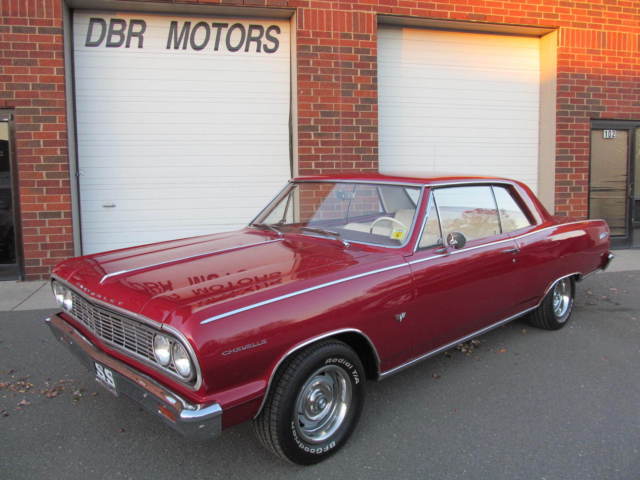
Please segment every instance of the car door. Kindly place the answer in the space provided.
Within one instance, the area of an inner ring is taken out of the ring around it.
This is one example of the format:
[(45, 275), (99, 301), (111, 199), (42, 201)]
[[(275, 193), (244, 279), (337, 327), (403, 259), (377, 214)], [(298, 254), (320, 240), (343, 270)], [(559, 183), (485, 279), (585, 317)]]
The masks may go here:
[[(506, 233), (502, 233), (494, 197), (489, 185), (469, 185), (432, 189), (422, 234), (415, 252), (408, 260), (411, 267), (416, 293), (415, 299), (408, 314), (414, 319), (417, 354), (425, 353), (496, 323), (506, 317), (517, 298), (517, 288), (513, 285), (514, 265), (517, 253), (516, 243)], [(466, 236), (467, 243), (461, 248), (455, 248), (445, 244), (448, 235), (453, 232), (459, 232)]]

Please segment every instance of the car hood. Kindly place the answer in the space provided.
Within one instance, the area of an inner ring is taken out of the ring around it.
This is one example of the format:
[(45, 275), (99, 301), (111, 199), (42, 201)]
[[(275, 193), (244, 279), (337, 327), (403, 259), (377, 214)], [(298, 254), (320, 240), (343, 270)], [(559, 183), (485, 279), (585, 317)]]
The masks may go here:
[(335, 240), (296, 235), (278, 237), (269, 233), (248, 228), (240, 231), (165, 242), (75, 258), (61, 264), (54, 271), (54, 276), (66, 281), (88, 296), (129, 312), (141, 315), (158, 322), (169, 323), (177, 326), (195, 316), (201, 319), (241, 307), (250, 303), (314, 285), (344, 270), (373, 261), (373, 257), (365, 250), (352, 247), (346, 248)]

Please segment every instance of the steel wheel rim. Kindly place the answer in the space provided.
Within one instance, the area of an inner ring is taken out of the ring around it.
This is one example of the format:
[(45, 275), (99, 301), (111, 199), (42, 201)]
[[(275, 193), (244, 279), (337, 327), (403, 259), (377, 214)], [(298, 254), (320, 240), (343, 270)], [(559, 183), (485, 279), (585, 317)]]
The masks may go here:
[(352, 384), (347, 372), (341, 368), (334, 365), (328, 365), (316, 370), (307, 380), (297, 396), (295, 407), (294, 422), (297, 434), (306, 442), (315, 444), (324, 442), (336, 432), (344, 422), (351, 405), (352, 397)]
[(555, 286), (552, 293), (553, 311), (556, 318), (562, 323), (565, 319), (566, 315), (570, 308), (571, 302), (571, 284), (569, 279), (562, 279)]

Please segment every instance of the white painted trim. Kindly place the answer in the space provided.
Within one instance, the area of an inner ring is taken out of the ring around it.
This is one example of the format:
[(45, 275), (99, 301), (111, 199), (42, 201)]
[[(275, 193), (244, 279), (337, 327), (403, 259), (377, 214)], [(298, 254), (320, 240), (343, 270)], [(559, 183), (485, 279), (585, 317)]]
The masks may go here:
[(221, 319), (240, 313), (280, 301), (327, 287), (347, 282), (353, 280), (380, 273), (403, 267), (408, 267), (409, 263), (404, 263), (402, 264), (394, 265), (340, 279), (330, 282), (318, 285), (304, 289), (270, 299), (250, 305), (220, 314), (202, 321), (201, 325), (207, 324), (215, 321)]
[(190, 256), (168, 260), (161, 262), (142, 266), (131, 269), (123, 270), (110, 273), (103, 276), (99, 283), (101, 284), (109, 278), (141, 270), (144, 270), (167, 264), (207, 257), (221, 253), (232, 251), (275, 242), (283, 241), (283, 238), (277, 239), (243, 245), (236, 246), (224, 249), (202, 253)]

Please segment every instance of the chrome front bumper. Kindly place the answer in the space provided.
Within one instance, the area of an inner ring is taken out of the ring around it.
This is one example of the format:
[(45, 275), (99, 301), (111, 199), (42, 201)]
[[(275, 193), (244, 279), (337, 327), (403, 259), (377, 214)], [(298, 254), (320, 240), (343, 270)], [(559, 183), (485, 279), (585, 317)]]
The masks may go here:
[(210, 439), (220, 433), (222, 425), (222, 409), (217, 403), (206, 405), (193, 405), (159, 383), (122, 362), (108, 355), (97, 348), (76, 329), (58, 315), (54, 315), (44, 320), (50, 328), (55, 338), (69, 348), (89, 370), (95, 372), (95, 361), (111, 370), (115, 379), (117, 393), (125, 395), (137, 402), (148, 411), (157, 416), (174, 429), (187, 437), (202, 440)]

